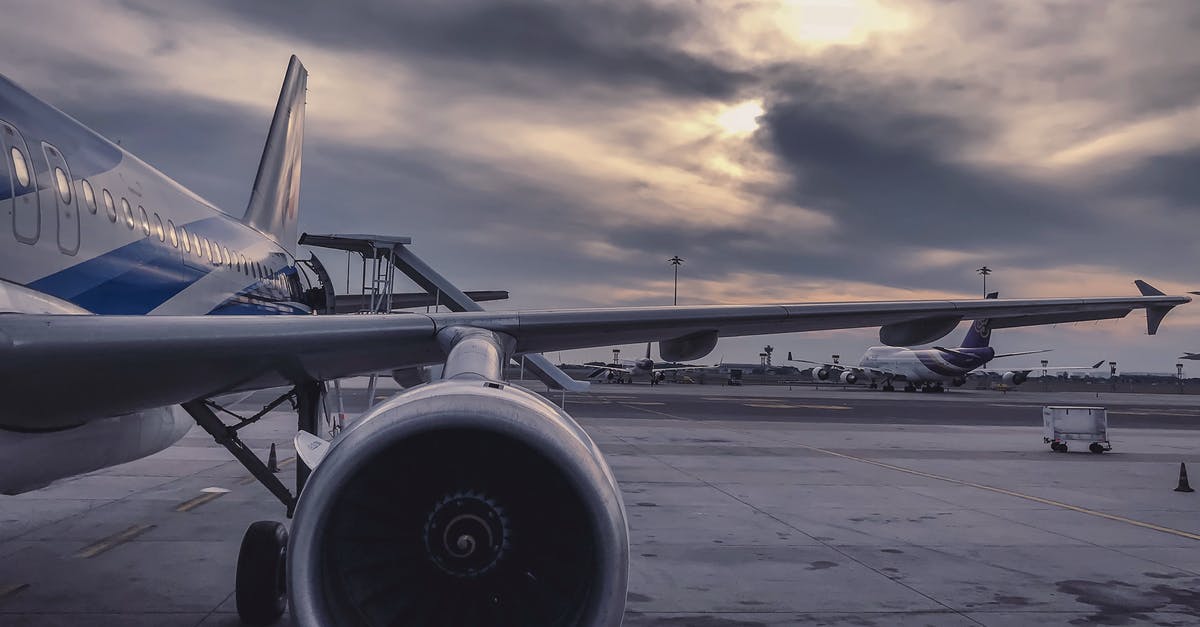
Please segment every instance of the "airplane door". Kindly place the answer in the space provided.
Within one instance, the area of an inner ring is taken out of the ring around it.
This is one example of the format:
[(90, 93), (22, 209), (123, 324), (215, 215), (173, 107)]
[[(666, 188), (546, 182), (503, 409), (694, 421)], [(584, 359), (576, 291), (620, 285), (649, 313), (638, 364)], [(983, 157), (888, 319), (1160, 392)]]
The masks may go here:
[(4, 150), (10, 170), (10, 178), (14, 189), (12, 201), (12, 221), (14, 235), (18, 241), (29, 244), (36, 243), (40, 235), (41, 218), (35, 171), (28, 148), (16, 128), (4, 122), (0, 122), (0, 147)]
[(42, 146), (48, 167), (49, 184), (57, 206), (57, 229), (58, 245), (61, 252), (70, 255), (76, 254), (80, 246), (80, 223), (78, 211), (78, 201), (75, 197), (73, 180), (64, 157), (54, 146), (43, 142)]

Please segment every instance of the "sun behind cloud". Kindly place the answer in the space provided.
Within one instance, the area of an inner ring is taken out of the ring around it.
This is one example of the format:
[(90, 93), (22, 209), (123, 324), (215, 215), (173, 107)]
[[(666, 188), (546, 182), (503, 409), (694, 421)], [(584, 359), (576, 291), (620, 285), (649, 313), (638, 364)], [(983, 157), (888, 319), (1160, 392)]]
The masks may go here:
[(717, 122), (725, 133), (736, 135), (746, 135), (754, 132), (759, 126), (758, 120), (764, 113), (762, 99), (745, 100), (724, 110), (717, 116)]
[(790, 38), (803, 45), (822, 47), (836, 45), (860, 45), (876, 32), (905, 30), (909, 25), (909, 20), (903, 12), (886, 6), (876, 0), (784, 0), (776, 13), (776, 23)]

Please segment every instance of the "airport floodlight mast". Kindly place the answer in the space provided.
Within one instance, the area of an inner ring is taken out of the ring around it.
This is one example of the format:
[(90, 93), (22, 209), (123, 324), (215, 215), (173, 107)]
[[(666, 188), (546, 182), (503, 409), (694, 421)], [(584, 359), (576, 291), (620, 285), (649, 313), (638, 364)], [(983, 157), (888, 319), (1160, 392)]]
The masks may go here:
[(673, 265), (674, 273), (674, 282), (673, 301), (673, 305), (677, 305), (678, 293), (678, 273), (679, 267), (685, 260), (676, 255), (667, 260)]
[(987, 276), (991, 274), (992, 270), (985, 265), (975, 271), (983, 277), (983, 292), (986, 297), (987, 293)]

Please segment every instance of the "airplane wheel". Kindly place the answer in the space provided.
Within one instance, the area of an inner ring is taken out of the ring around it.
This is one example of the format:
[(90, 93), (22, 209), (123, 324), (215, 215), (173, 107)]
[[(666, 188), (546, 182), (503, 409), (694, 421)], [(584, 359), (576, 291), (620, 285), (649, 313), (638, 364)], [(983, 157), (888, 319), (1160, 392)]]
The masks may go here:
[(243, 538), (237, 564), (235, 591), (237, 611), (243, 623), (254, 625), (270, 625), (279, 620), (287, 607), (286, 582), (286, 552), (288, 533), (284, 525), (274, 521), (258, 521), (249, 526)]
[(904, 387), (904, 392), (914, 392), (917, 388), (913, 385), (909, 384)]
[(882, 386), (882, 390), (886, 392), (894, 392), (895, 390), (894, 386), (892, 385), (888, 384)]

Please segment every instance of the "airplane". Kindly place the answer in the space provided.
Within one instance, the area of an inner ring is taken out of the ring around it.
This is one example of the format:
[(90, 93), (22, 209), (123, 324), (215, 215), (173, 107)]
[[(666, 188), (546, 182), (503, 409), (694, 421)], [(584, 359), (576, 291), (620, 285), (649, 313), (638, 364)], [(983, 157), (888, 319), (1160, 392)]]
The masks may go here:
[[(724, 337), (878, 326), (882, 342), (893, 347), (937, 341), (963, 320), (991, 319), (993, 326), (1023, 326), (1124, 317), (1137, 308), (1146, 310), (1149, 335), (1171, 309), (1191, 299), (1154, 292), (1134, 297), (898, 301), (487, 311), (453, 287), (429, 279), (454, 306), (451, 311), (351, 315), (323, 314), (306, 299), (308, 278), (296, 257), (307, 70), (291, 57), (244, 216), (224, 212), (121, 147), (0, 76), (0, 392), (5, 401), (0, 410), (0, 493), (13, 494), (162, 451), (197, 424), (222, 445), (283, 505), (292, 522), (255, 521), (243, 537), (234, 579), (237, 613), (248, 624), (271, 624), (289, 610), (295, 624), (614, 625), (622, 622), (629, 574), (629, 528), (619, 486), (596, 444), (562, 408), (503, 379), (503, 367), (511, 357), (624, 343), (657, 342), (664, 360), (700, 360)], [(331, 441), (318, 436), (325, 381), (385, 371), (419, 371), (428, 377), (373, 407)], [(276, 407), (296, 408), (296, 491), (283, 484), (237, 434)], [(279, 388), (279, 396), (254, 416), (238, 415), (221, 406), (222, 395)], [(217, 412), (237, 415), (232, 425)]]
[[(796, 359), (788, 352), (788, 361), (812, 364), (811, 374), (815, 380), (824, 381), (834, 378), (844, 384), (853, 384), (865, 379), (873, 390), (878, 386), (876, 379), (882, 379), (882, 391), (895, 391), (894, 381), (906, 381), (904, 391), (944, 392), (946, 384), (962, 386), (970, 374), (999, 374), (1006, 385), (1018, 385), (1024, 382), (1032, 371), (1039, 369), (1049, 371), (1093, 370), (1103, 365), (1103, 359), (1092, 366), (1047, 366), (1011, 368), (999, 370), (981, 368), (993, 359), (1049, 352), (1048, 349), (999, 354), (989, 346), (993, 324), (987, 318), (975, 321), (968, 330), (960, 346), (954, 349), (934, 346), (930, 350), (888, 346), (869, 347), (856, 366)], [(990, 292), (985, 299), (998, 299), (998, 292)]]
[(616, 376), (618, 381), (631, 382), (636, 377), (648, 377), (651, 384), (656, 385), (665, 380), (667, 372), (673, 372), (703, 369), (706, 366), (682, 366), (660, 367), (656, 366), (654, 361), (651, 357), (651, 343), (647, 343), (646, 353), (645, 357), (634, 360), (622, 360), (617, 363), (604, 365), (595, 365), (593, 372), (589, 374), (589, 378), (596, 376), (605, 371), (609, 372), (611, 376)]
[(1177, 359), (1196, 360), (1200, 360), (1200, 353), (1194, 353), (1185, 351), (1183, 356), (1178, 357)]

